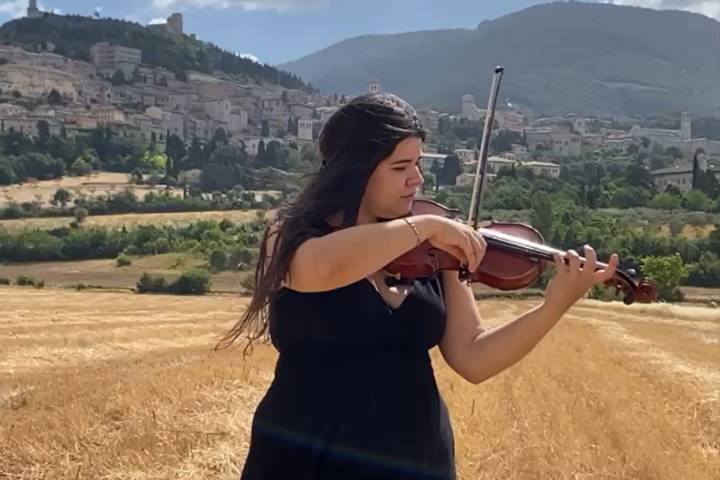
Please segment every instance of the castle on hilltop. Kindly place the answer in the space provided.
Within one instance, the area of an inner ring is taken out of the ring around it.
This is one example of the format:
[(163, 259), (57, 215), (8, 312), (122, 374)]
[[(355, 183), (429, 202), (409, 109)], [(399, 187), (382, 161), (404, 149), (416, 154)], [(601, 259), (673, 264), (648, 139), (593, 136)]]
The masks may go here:
[(27, 18), (38, 18), (42, 16), (42, 12), (39, 9), (37, 5), (37, 0), (29, 0), (29, 3), (27, 8), (27, 12), (26, 14)]
[(172, 13), (166, 20), (166, 24), (159, 23), (154, 25), (150, 25), (150, 27), (159, 28), (163, 28), (173, 35), (177, 36), (181, 36), (184, 34), (183, 19), (183, 15), (180, 13)]

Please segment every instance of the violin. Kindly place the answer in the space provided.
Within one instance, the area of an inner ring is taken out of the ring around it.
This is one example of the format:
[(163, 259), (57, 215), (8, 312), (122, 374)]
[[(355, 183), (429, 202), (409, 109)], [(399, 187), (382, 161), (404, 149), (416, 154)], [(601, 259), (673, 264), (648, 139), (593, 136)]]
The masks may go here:
[[(545, 270), (548, 262), (554, 263), (553, 253), (559, 253), (564, 257), (566, 252), (545, 245), (542, 235), (533, 227), (522, 223), (493, 221), (487, 226), (477, 229), (487, 243), (487, 249), (482, 261), (477, 270), (471, 272), (454, 255), (435, 247), (427, 240), (387, 265), (384, 270), (389, 276), (386, 281), (390, 285), (403, 283), (416, 278), (430, 277), (443, 270), (458, 271), (460, 280), (470, 282), (481, 283), (500, 290), (515, 290), (525, 288), (533, 284)], [(657, 290), (655, 282), (645, 279), (636, 279), (634, 270), (624, 270), (617, 268), (612, 278), (605, 284), (615, 288), (617, 293), (623, 291), (623, 302), (628, 305), (635, 302), (650, 303), (657, 300)], [(413, 202), (411, 215), (432, 214), (457, 219), (458, 209), (451, 209), (431, 200), (418, 199)], [(597, 262), (597, 269), (608, 267), (605, 263)], [(581, 264), (585, 264), (585, 259), (580, 257)]]
[[(385, 281), (389, 285), (404, 283), (415, 278), (433, 276), (440, 270), (458, 271), (461, 281), (478, 282), (500, 290), (514, 290), (528, 287), (542, 274), (548, 262), (554, 262), (554, 253), (559, 253), (567, 261), (566, 253), (545, 245), (542, 235), (533, 227), (522, 223), (506, 222), (493, 222), (482, 228), (478, 228), (478, 212), (481, 204), (489, 144), (500, 83), (505, 67), (497, 66), (494, 70), (480, 150), (474, 150), (477, 166), (467, 223), (481, 234), (487, 243), (487, 250), (480, 265), (476, 271), (471, 272), (453, 255), (435, 247), (427, 241), (396, 259), (383, 269), (390, 275)], [(616, 288), (616, 293), (622, 291), (625, 305), (635, 302), (650, 303), (657, 299), (656, 283), (645, 279), (636, 279), (634, 270), (616, 269), (614, 276), (605, 283)], [(409, 215), (432, 214), (454, 218), (459, 211), (430, 200), (420, 199), (414, 201)], [(604, 269), (608, 264), (597, 262), (597, 269)], [(581, 258), (581, 264), (585, 264), (587, 259)]]

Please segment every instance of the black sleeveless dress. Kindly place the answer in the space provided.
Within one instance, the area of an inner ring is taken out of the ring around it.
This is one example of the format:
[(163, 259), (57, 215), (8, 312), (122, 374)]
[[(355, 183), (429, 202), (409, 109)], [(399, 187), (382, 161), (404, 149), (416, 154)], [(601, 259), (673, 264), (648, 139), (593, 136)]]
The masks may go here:
[(428, 350), (441, 341), (445, 326), (445, 308), (441, 279), (417, 279), (411, 292), (397, 309), (391, 308), (368, 280), (364, 279), (344, 287), (327, 292), (303, 293), (284, 288), (274, 298), (270, 307), (269, 326), (272, 342), (279, 352), (274, 379), (254, 414), (249, 451), (240, 480), (326, 480), (455, 479), (453, 431), (446, 406), (437, 388)]

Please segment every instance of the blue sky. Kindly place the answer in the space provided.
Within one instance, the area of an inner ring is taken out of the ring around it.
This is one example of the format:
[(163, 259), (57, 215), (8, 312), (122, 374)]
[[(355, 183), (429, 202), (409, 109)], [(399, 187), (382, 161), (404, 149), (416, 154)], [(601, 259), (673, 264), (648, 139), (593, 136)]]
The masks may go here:
[[(102, 17), (125, 18), (143, 24), (163, 19), (170, 13), (177, 11), (185, 15), (185, 31), (232, 51), (251, 54), (264, 63), (276, 64), (295, 59), (347, 38), (369, 33), (393, 33), (426, 29), (453, 28), (474, 28), (481, 20), (495, 18), (545, 1), (541, 0), (123, 0), (39, 0), (39, 6), (44, 10), (91, 15), (98, 9)], [(720, 17), (720, 0), (589, 0), (651, 7), (680, 9), (698, 12), (716, 18)], [(0, 23), (24, 13), (28, 0), (0, 0)]]

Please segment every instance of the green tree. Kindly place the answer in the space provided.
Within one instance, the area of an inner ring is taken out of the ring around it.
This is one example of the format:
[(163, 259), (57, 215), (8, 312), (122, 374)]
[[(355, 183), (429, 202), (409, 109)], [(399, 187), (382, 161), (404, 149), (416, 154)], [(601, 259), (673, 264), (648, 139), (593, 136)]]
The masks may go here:
[(191, 143), (190, 147), (188, 150), (188, 168), (198, 168), (202, 169), (204, 165), (204, 160), (202, 144), (198, 138), (194, 136)]
[(81, 224), (86, 219), (88, 215), (88, 210), (83, 207), (79, 207), (75, 209), (73, 213), (76, 220), (78, 224)]
[(194, 268), (186, 271), (174, 282), (169, 286), (169, 290), (173, 293), (184, 295), (202, 295), (206, 293), (210, 290), (211, 278), (210, 272), (204, 269)]
[(218, 190), (227, 190), (238, 184), (236, 170), (234, 167), (216, 163), (210, 163), (203, 168), (200, 178), (202, 190), (206, 192)]
[(450, 185), (455, 185), (456, 177), (462, 173), (462, 170), (460, 160), (456, 155), (453, 154), (446, 157), (444, 164), (440, 173), (439, 180), (441, 184)]
[(213, 152), (209, 160), (209, 163), (227, 166), (235, 166), (244, 165), (246, 161), (246, 154), (233, 145), (221, 145)]
[(712, 252), (704, 252), (699, 258), (697, 263), (689, 266), (690, 274), (688, 280), (689, 285), (705, 287), (720, 287), (720, 260), (716, 254)]
[(9, 185), (14, 184), (17, 178), (14, 171), (13, 167), (9, 164), (2, 158), (0, 158), (0, 185)]
[(692, 182), (692, 189), (699, 189), (699, 183), (701, 172), (699, 164), (698, 154), (697, 151), (693, 158)]
[(703, 172), (699, 172), (697, 176), (693, 178), (694, 188), (703, 192), (710, 198), (714, 199), (720, 196), (720, 184), (715, 176), (714, 172), (711, 170)]
[(432, 189), (437, 193), (437, 180), (435, 175), (431, 172), (423, 172), (423, 179), (424, 181), (422, 187), (422, 192), (424, 195), (427, 189)]
[(512, 144), (519, 144), (523, 142), (521, 136), (518, 132), (506, 130), (499, 130), (490, 145), (493, 153), (509, 152), (512, 148)]
[(120, 69), (117, 69), (113, 75), (111, 79), (111, 83), (115, 86), (119, 86), (123, 85), (127, 82), (123, 73)]
[(710, 234), (708, 238), (709, 244), (709, 250), (713, 252), (720, 257), (720, 223), (716, 223), (714, 230)]
[(642, 257), (640, 260), (645, 277), (656, 282), (658, 289), (658, 297), (663, 300), (677, 300), (681, 295), (676, 288), (681, 284), (689, 277), (689, 272), (680, 255), (676, 254), (668, 256), (652, 256)]
[(552, 207), (549, 195), (544, 192), (540, 192), (533, 197), (532, 205), (531, 220), (532, 224), (541, 234), (546, 241), (550, 241), (553, 229), (553, 220), (554, 220)]
[(146, 272), (145, 271), (136, 284), (136, 290), (139, 294), (155, 292), (163, 292), (167, 290), (167, 286), (164, 277), (153, 277)]
[(71, 165), (69, 171), (71, 175), (77, 176), (88, 175), (92, 170), (91, 166), (81, 157), (78, 157)]
[(681, 208), (682, 199), (678, 196), (670, 193), (664, 192), (655, 195), (649, 205), (653, 208), (667, 210), (673, 210)]
[(168, 158), (170, 166), (168, 172), (169, 176), (177, 177), (180, 170), (180, 164), (186, 153), (185, 147), (184, 143), (180, 137), (174, 134), (168, 134), (166, 140), (166, 146), (165, 153)]
[(222, 128), (218, 128), (214, 133), (212, 141), (216, 144), (223, 145), (227, 145), (229, 140), (228, 139), (226, 131)]
[(46, 120), (41, 120), (37, 122), (37, 126), (38, 136), (41, 139), (46, 140), (50, 137), (49, 124)]
[(684, 207), (688, 210), (693, 211), (705, 211), (709, 210), (711, 206), (711, 202), (707, 195), (703, 192), (699, 190), (692, 190), (686, 194), (683, 203)]
[(48, 104), (53, 105), (60, 105), (64, 102), (63, 101), (62, 97), (59, 91), (53, 88), (47, 98), (47, 100)]
[(679, 159), (683, 158), (683, 154), (681, 149), (678, 147), (674, 146), (670, 146), (665, 149), (665, 154), (671, 156), (676, 159)]
[(654, 191), (655, 187), (653, 178), (648, 168), (638, 156), (627, 167), (625, 171), (625, 180), (628, 185), (642, 188), (649, 191)]
[(649, 193), (647, 190), (637, 187), (618, 187), (612, 194), (610, 200), (610, 206), (617, 208), (631, 208), (645, 205), (649, 199)]
[(320, 158), (316, 149), (314, 145), (308, 144), (303, 144), (300, 149), (299, 158), (300, 162), (304, 163), (309, 165), (309, 170), (315, 170), (319, 168), (321, 163)]
[(228, 264), (228, 256), (224, 250), (213, 250), (210, 255), (208, 262), (210, 267), (212, 271), (217, 272), (222, 271), (226, 269)]
[(51, 202), (56, 205), (59, 203), (64, 207), (71, 199), (71, 195), (69, 191), (63, 188), (59, 188), (55, 193)]
[(167, 163), (167, 156), (163, 153), (153, 152), (146, 152), (141, 158), (138, 166), (145, 172), (160, 172), (164, 171)]

